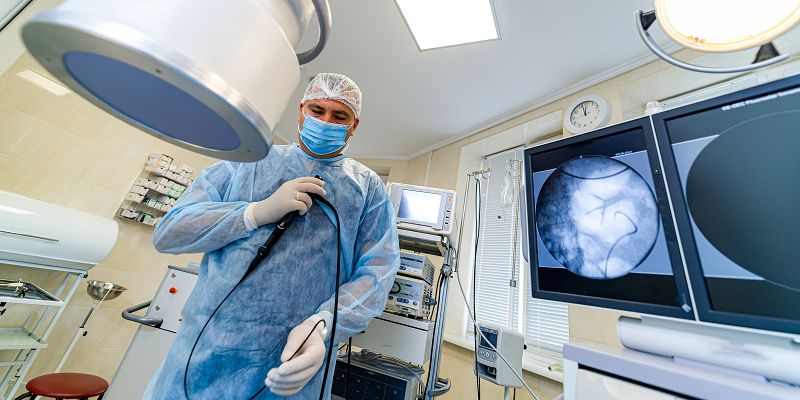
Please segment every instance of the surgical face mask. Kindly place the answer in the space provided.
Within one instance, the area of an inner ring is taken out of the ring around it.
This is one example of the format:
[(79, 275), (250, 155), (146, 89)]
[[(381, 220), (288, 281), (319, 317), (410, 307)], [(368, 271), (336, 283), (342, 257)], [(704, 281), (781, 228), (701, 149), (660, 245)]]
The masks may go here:
[(347, 133), (351, 126), (326, 122), (305, 113), (305, 119), (301, 130), (299, 130), (301, 140), (306, 147), (313, 153), (317, 155), (322, 155), (329, 154), (343, 148), (345, 145)]

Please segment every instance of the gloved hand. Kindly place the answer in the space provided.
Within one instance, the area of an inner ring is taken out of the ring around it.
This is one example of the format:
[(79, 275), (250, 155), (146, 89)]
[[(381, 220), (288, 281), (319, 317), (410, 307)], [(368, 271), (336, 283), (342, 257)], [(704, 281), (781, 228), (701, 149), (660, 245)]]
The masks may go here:
[(300, 215), (304, 215), (312, 205), (312, 200), (308, 193), (315, 193), (323, 197), (327, 193), (323, 188), (325, 182), (319, 179), (311, 177), (301, 177), (296, 179), (285, 182), (279, 187), (277, 191), (267, 198), (261, 201), (252, 203), (247, 209), (247, 213), (252, 217), (252, 221), (258, 226), (274, 223), (278, 222), (283, 216), (292, 211), (298, 211)]
[[(322, 318), (318, 315), (314, 315), (293, 329), (289, 334), (286, 345), (281, 356), (281, 365), (269, 371), (265, 383), (271, 392), (283, 396), (289, 396), (297, 393), (312, 379), (323, 363), (326, 351), (324, 342), (326, 334), (325, 323), (318, 323)], [(297, 352), (294, 358), (289, 359)], [(303, 344), (307, 336), (308, 340)]]

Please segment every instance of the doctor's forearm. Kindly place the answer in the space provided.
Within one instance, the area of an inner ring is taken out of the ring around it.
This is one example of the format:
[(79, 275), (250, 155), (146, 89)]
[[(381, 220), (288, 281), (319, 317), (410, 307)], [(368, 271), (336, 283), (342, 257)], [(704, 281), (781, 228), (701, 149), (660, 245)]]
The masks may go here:
[(236, 240), (249, 236), (251, 230), (244, 223), (244, 212), (248, 202), (233, 202), (219, 203), (207, 202), (193, 204), (174, 209), (164, 217), (155, 230), (153, 237), (153, 243), (158, 252), (177, 254), (207, 252), (216, 250)]
[[(337, 342), (346, 340), (347, 338), (364, 331), (373, 318), (381, 314), (391, 285), (371, 275), (365, 275), (341, 286), (340, 290), (337, 321), (336, 338)], [(326, 311), (333, 314), (334, 310), (334, 301), (332, 297), (318, 308), (318, 312)]]

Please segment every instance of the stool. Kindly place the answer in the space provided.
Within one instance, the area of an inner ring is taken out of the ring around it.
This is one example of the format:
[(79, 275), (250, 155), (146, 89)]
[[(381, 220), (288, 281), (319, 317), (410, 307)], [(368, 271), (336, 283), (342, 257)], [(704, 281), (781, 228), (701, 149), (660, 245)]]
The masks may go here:
[(56, 373), (39, 376), (33, 379), (27, 383), (26, 388), (28, 392), (16, 398), (15, 400), (34, 399), (38, 396), (43, 396), (58, 399), (86, 399), (97, 396), (97, 400), (101, 400), (109, 385), (107, 381), (99, 377), (93, 375), (78, 373)]

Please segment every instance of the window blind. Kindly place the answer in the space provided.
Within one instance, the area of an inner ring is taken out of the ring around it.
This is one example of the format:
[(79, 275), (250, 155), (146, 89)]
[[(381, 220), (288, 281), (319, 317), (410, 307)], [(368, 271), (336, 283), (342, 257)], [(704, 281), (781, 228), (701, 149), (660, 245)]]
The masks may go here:
[[(525, 335), (528, 351), (556, 355), (561, 352), (562, 345), (569, 340), (568, 319), (568, 308), (566, 304), (532, 298), (529, 272), (522, 256), (519, 192), (523, 168), (522, 163), (523, 151), (521, 147), (488, 156), (484, 159), (482, 167), (493, 169), (481, 182), (481, 214), (480, 239), (478, 248), (474, 287), (477, 300), (475, 304), (476, 317), (479, 322), (488, 322), (514, 329)], [(470, 320), (464, 326), (468, 338), (473, 338), (473, 326)]]

